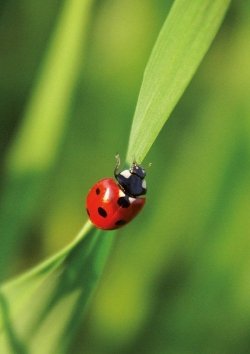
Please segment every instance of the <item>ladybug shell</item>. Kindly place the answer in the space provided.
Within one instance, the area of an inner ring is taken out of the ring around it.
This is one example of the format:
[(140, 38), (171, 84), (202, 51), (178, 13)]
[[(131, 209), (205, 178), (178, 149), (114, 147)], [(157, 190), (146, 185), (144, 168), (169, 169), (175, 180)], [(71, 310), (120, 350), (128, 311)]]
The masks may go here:
[(123, 192), (115, 181), (111, 178), (106, 178), (97, 182), (90, 190), (87, 196), (86, 202), (86, 206), (87, 212), (92, 223), (98, 228), (108, 230), (116, 229), (131, 221), (138, 213), (143, 207), (145, 203), (145, 198), (138, 197), (136, 198), (132, 198), (127, 195)]

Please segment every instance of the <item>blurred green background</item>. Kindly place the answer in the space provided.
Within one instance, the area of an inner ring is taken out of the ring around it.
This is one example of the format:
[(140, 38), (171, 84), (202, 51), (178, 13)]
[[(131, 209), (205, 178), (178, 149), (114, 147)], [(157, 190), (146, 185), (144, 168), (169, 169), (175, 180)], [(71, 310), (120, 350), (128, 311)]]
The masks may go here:
[[(79, 332), (71, 352), (92, 354), (133, 353), (207, 354), (248, 353), (250, 344), (250, 141), (250, 69), (250, 4), (241, 0), (233, 2), (220, 31), (191, 84), (155, 143), (144, 164), (152, 163), (147, 179), (148, 189), (147, 206), (134, 222), (119, 231), (104, 275), (89, 309), (86, 320)], [(1, 270), (3, 280), (19, 273), (55, 252), (72, 239), (87, 218), (84, 208), (86, 194), (91, 185), (100, 178), (112, 175), (115, 153), (125, 157), (130, 128), (144, 69), (154, 42), (172, 3), (165, 0), (112, 0), (95, 1), (89, 14), (86, 43), (82, 51), (82, 64), (54, 164), (38, 187), (43, 191), (26, 196), (25, 207), (31, 216), (26, 223), (23, 200), (14, 194), (12, 204), (6, 206), (5, 192), (8, 187), (8, 152), (22, 124), (23, 113), (30, 96), (57, 17), (61, 10), (62, 2), (53, 0), (40, 2), (5, 0), (0, 3), (0, 31), (1, 53), (0, 57), (1, 137), (0, 141), (1, 177), (1, 213), (7, 207), (11, 212), (4, 214), (6, 225), (14, 225), (20, 231), (8, 245), (8, 235), (0, 235), (2, 242), (0, 257), (4, 256), (5, 242), (8, 247), (8, 255)]]

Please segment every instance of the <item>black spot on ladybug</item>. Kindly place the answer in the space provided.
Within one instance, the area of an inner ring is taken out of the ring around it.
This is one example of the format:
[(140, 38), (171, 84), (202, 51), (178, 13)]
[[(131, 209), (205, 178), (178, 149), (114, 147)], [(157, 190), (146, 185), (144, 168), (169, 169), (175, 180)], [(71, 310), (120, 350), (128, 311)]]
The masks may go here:
[(125, 197), (121, 197), (117, 200), (117, 204), (123, 208), (127, 208), (131, 205), (130, 204), (129, 200)]
[(96, 194), (99, 195), (100, 193), (100, 189), (98, 187), (96, 190)]
[(98, 207), (98, 211), (99, 215), (105, 218), (107, 217), (107, 213), (104, 208), (100, 207)]
[(115, 225), (120, 226), (126, 224), (126, 221), (121, 219), (121, 220), (116, 221), (115, 224)]
[(89, 217), (90, 215), (89, 210), (86, 208), (86, 210)]

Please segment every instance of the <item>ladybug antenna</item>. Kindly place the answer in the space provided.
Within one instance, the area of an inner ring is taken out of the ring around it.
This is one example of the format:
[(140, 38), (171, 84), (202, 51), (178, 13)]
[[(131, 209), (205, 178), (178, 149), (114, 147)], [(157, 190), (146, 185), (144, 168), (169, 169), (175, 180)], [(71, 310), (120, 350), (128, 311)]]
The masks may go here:
[(118, 153), (115, 155), (116, 163), (114, 171), (114, 175), (115, 177), (118, 175), (118, 171), (121, 161), (120, 160), (120, 156)]

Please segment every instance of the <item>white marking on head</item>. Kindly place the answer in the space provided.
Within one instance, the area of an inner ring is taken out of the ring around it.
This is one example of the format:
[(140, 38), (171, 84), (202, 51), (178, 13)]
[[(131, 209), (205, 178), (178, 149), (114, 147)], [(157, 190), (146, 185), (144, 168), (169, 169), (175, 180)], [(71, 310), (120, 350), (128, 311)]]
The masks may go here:
[(142, 182), (142, 186), (145, 190), (146, 188), (146, 180), (144, 178)]
[(129, 201), (131, 205), (136, 199), (136, 198), (129, 197)]
[(129, 170), (125, 170), (120, 173), (120, 174), (124, 177), (128, 179), (131, 175), (131, 172)]

